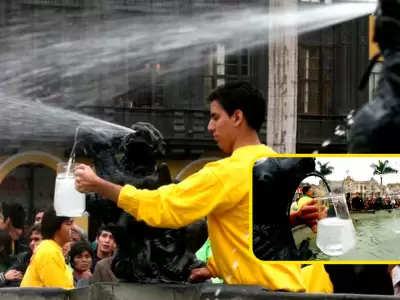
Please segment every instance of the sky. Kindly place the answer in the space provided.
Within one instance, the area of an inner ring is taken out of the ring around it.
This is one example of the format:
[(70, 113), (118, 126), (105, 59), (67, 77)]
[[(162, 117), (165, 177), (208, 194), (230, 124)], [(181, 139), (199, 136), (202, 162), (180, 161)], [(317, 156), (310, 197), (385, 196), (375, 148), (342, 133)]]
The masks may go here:
[[(372, 176), (375, 179), (380, 183), (380, 176), (373, 176), (373, 170), (370, 166), (372, 163), (377, 164), (379, 160), (383, 161), (388, 160), (391, 167), (398, 170), (399, 172), (398, 174), (389, 174), (383, 176), (383, 184), (396, 183), (400, 183), (400, 161), (400, 157), (373, 157), (369, 158), (339, 157), (328, 158), (322, 157), (318, 157), (316, 162), (320, 161), (322, 163), (330, 162), (329, 163), (330, 166), (334, 167), (333, 174), (326, 176), (327, 180), (344, 180), (348, 176), (352, 177), (355, 181), (366, 181), (371, 179)], [(319, 180), (315, 177), (311, 178), (307, 178), (305, 181), (310, 182), (308, 183), (318, 184)], [(317, 171), (319, 167), (317, 164)]]

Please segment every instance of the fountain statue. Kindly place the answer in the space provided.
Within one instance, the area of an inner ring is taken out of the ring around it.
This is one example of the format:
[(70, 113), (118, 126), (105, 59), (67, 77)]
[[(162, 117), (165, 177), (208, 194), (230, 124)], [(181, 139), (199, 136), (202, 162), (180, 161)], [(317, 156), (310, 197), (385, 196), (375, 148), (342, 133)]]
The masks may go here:
[(374, 41), (378, 44), (380, 51), (372, 60), (370, 65), (359, 87), (363, 88), (368, 82), (369, 75), (381, 54), (384, 59), (382, 66), (380, 78), (374, 94), (374, 100), (363, 107), (355, 116), (349, 131), (349, 145), (348, 152), (359, 154), (363, 153), (392, 154), (400, 152), (398, 144), (392, 140), (398, 133), (400, 126), (400, 0), (379, 0), (376, 15)]
[[(206, 220), (201, 220), (184, 228), (178, 229), (153, 228), (124, 212), (114, 203), (94, 193), (89, 193), (86, 198), (86, 208), (92, 218), (98, 219), (102, 223), (113, 224), (115, 239), (118, 246), (117, 254), (112, 263), (112, 269), (116, 277), (123, 281), (148, 283), (189, 282), (190, 269), (205, 266), (202, 262), (196, 260), (195, 253), (204, 243), (208, 237)], [(120, 185), (129, 184), (141, 189), (154, 190), (161, 186), (172, 183), (169, 167), (164, 163), (157, 165), (156, 159), (163, 155), (165, 151), (165, 145), (161, 133), (149, 123), (135, 123), (131, 128), (136, 132), (111, 137), (102, 132), (94, 130), (86, 126), (81, 126), (78, 143), (83, 146), (87, 155), (92, 158), (96, 172), (101, 178)], [(117, 160), (115, 146), (122, 152), (122, 157)]]
[(253, 250), (256, 257), (262, 260), (275, 260), (298, 261), (309, 260), (313, 254), (309, 248), (309, 239), (303, 241), (298, 250), (294, 240), (289, 216), (290, 206), (297, 189), (301, 182), (308, 176), (314, 176), (315, 166), (315, 158), (270, 158), (257, 161), (253, 168)]

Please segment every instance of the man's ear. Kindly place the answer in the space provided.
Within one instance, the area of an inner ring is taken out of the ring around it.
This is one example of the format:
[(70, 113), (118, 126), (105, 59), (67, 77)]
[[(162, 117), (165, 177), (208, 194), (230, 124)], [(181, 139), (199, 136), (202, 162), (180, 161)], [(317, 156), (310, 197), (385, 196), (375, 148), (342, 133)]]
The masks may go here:
[(237, 110), (232, 114), (232, 118), (236, 127), (240, 126), (243, 122), (244, 120), (244, 116), (242, 111), (241, 110)]

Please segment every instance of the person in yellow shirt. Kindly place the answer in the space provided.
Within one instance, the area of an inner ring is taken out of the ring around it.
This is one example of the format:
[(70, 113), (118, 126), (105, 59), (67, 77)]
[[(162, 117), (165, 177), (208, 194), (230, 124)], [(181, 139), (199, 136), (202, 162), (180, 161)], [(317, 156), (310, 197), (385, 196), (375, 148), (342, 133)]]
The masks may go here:
[(73, 289), (74, 285), (73, 276), (65, 261), (62, 248), (70, 239), (70, 234), (73, 222), (71, 218), (67, 217), (58, 217), (52, 206), (44, 213), (41, 226), (41, 231), (43, 239), (32, 256), (31, 261), (22, 280), (20, 287), (50, 287), (68, 289)]
[(307, 293), (334, 293), (333, 286), (331, 281), (328, 273), (327, 273), (323, 264), (312, 264), (314, 265), (309, 265), (301, 269), (303, 278)]
[[(130, 185), (120, 186), (106, 181), (98, 177), (88, 165), (78, 165), (75, 170), (77, 190), (84, 193), (95, 192), (117, 203), (119, 207), (139, 220), (146, 222), (150, 226), (168, 228), (181, 228), (207, 216), (209, 237), (213, 255), (208, 259), (206, 268), (192, 270), (191, 280), (208, 279), (214, 277), (219, 277), (229, 284), (240, 284), (261, 285), (272, 290), (281, 290), (300, 292), (305, 290), (301, 276), (301, 266), (294, 264), (267, 264), (259, 261), (249, 249), (249, 205), (250, 169), (256, 158), (265, 157), (277, 153), (269, 147), (262, 144), (259, 139), (258, 133), (265, 120), (266, 108), (265, 99), (258, 90), (246, 83), (227, 83), (213, 91), (208, 98), (210, 102), (211, 118), (208, 128), (221, 150), (232, 156), (208, 164), (198, 172), (179, 183), (163, 186), (156, 190), (140, 190)], [(304, 209), (291, 213), (292, 226), (298, 225), (306, 220), (307, 225), (315, 225), (318, 217), (318, 208), (314, 205), (305, 205)]]
[(302, 189), (303, 196), (298, 200), (298, 209), (301, 209), (301, 207), (312, 200), (313, 192), (311, 186), (307, 186), (309, 185), (305, 186)]

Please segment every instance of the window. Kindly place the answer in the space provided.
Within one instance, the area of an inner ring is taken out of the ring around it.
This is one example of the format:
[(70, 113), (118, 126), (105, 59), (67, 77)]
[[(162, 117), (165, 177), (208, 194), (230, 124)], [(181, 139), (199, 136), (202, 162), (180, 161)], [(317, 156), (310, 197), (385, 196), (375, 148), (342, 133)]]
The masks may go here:
[(298, 75), (299, 82), (298, 87), (298, 112), (308, 114), (327, 114), (331, 113), (332, 97), (332, 91), (333, 51), (331, 47), (313, 46), (299, 46), (299, 52)]
[(161, 65), (157, 63), (149, 64), (150, 63), (144, 65), (143, 69), (139, 70), (131, 68), (129, 70), (130, 75), (129, 80), (129, 91), (114, 98), (114, 105), (122, 107), (138, 107), (147, 108), (163, 106), (164, 94), (164, 88), (165, 84), (164, 79), (160, 74), (161, 69)]
[(204, 94), (207, 95), (216, 87), (224, 84), (227, 82), (241, 80), (245, 81), (250, 79), (250, 54), (248, 49), (243, 48), (236, 51), (227, 53), (226, 47), (224, 45), (218, 44), (206, 53), (204, 63)]

